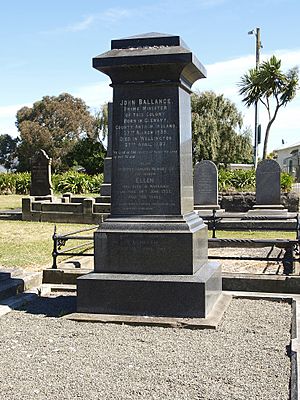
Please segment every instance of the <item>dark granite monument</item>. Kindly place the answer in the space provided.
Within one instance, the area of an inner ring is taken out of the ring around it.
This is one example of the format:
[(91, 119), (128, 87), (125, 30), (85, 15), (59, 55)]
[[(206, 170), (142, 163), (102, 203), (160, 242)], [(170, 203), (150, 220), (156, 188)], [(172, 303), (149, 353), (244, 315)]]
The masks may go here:
[(284, 208), (281, 202), (281, 195), (280, 176), (281, 170), (279, 164), (274, 160), (265, 159), (258, 163), (256, 174), (256, 205), (252, 208), (255, 210), (263, 209), (266, 210), (283, 210)]
[(195, 205), (194, 209), (199, 210), (218, 210), (221, 208), (218, 204), (218, 171), (216, 165), (212, 161), (208, 160), (203, 160), (195, 164), (194, 173), (194, 201)]
[(53, 192), (52, 193), (51, 172), (51, 160), (44, 150), (41, 149), (35, 153), (31, 160), (31, 177), (30, 196), (36, 196), (40, 197), (45, 196), (52, 196)]
[(113, 314), (184, 317), (207, 317), (221, 293), (221, 267), (216, 263), (207, 263), (207, 227), (193, 209), (193, 193), (190, 98), (192, 84), (197, 80), (206, 76), (206, 70), (188, 48), (179, 36), (152, 33), (119, 40), (112, 40), (111, 50), (94, 58), (93, 67), (111, 77), (113, 92), (112, 183), (111, 204), (111, 214), (99, 228), (94, 236), (95, 258), (94, 272), (77, 279), (77, 308), (78, 312)]

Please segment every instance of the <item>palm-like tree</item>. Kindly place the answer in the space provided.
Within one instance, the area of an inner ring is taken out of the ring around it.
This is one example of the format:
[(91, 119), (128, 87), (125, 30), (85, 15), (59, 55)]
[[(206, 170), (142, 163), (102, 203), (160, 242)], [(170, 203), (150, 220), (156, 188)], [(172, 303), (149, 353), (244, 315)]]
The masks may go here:
[(238, 84), (240, 87), (239, 94), (243, 96), (242, 100), (248, 108), (258, 102), (262, 103), (267, 110), (269, 119), (266, 129), (264, 142), (263, 155), (263, 159), (265, 159), (267, 155), (267, 146), (271, 127), (276, 118), (280, 107), (285, 106), (295, 97), (298, 86), (299, 79), (297, 67), (291, 68), (285, 75), (281, 70), (281, 61), (274, 56), (272, 56), (269, 60), (262, 62), (257, 68), (251, 69), (243, 76)]

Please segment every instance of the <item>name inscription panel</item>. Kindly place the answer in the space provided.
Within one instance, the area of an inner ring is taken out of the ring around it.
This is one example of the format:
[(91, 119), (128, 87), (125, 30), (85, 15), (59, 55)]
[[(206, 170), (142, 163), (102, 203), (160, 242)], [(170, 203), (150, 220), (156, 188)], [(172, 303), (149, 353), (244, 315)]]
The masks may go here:
[(178, 122), (178, 106), (176, 97), (172, 89), (160, 90), (152, 88), (141, 90), (115, 90), (113, 132), (113, 160), (112, 215), (148, 215), (177, 214), (179, 210), (179, 195)]

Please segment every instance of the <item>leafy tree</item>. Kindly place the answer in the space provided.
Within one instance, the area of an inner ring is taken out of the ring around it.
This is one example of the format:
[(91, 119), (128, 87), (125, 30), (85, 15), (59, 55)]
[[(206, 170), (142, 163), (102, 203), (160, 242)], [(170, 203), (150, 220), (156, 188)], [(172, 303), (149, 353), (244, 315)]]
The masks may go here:
[(17, 146), (19, 139), (17, 138), (13, 138), (8, 134), (4, 134), (0, 135), (0, 164), (4, 166), (5, 168), (9, 170), (13, 169), (16, 163), (16, 161), (17, 153), (16, 155)]
[(98, 140), (102, 140), (105, 139), (108, 133), (108, 103), (104, 103), (98, 112), (97, 110), (95, 114), (96, 128), (96, 132)]
[(46, 96), (32, 105), (34, 107), (23, 107), (17, 113), (17, 118), (16, 125), (20, 133), (21, 140), (18, 152), (20, 165), (20, 170), (25, 170), (29, 168), (29, 160), (38, 149), (44, 149), (52, 159), (52, 163), (54, 170), (62, 170), (67, 169), (66, 159), (68, 154), (71, 152), (78, 141), (85, 138), (95, 138), (99, 133), (99, 124), (98, 119), (91, 115), (87, 106), (82, 99), (74, 97), (67, 93), (63, 93), (58, 96)]
[(66, 161), (69, 166), (80, 166), (84, 168), (87, 174), (93, 175), (103, 172), (104, 164), (104, 160), (106, 152), (104, 147), (102, 143), (95, 139), (87, 137), (76, 143), (72, 151), (66, 156)]
[(298, 88), (298, 82), (299, 80), (297, 67), (291, 68), (285, 75), (281, 70), (281, 61), (274, 56), (272, 56), (269, 60), (262, 62), (257, 68), (249, 70), (241, 79), (238, 85), (240, 86), (239, 94), (243, 96), (243, 102), (249, 107), (259, 101), (267, 110), (269, 120), (266, 128), (265, 135), (263, 153), (263, 159), (267, 158), (267, 148), (270, 130), (276, 118), (280, 108), (287, 105), (295, 96)]
[(242, 131), (243, 120), (241, 114), (233, 103), (222, 95), (218, 95), (211, 91), (199, 92), (193, 94), (191, 100), (192, 109), (193, 157), (194, 163), (203, 159), (212, 160), (217, 164), (222, 163), (226, 164), (231, 163), (247, 163), (252, 161), (252, 155), (251, 134), (249, 129)]

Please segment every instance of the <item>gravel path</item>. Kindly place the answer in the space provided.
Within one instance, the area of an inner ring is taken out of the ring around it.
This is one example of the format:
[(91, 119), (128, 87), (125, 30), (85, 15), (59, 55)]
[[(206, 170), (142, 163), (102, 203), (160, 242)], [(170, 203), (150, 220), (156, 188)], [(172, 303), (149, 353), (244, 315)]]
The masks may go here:
[(196, 399), (215, 400), (234, 399), (287, 400), (289, 396), (290, 361), (285, 351), (290, 342), (291, 309), (290, 304), (259, 300), (234, 299), (226, 313), (222, 323), (216, 331), (177, 329), (154, 327), (136, 327), (124, 325), (80, 323), (49, 316), (66, 312), (74, 308), (74, 298), (60, 298), (39, 299), (25, 311), (14, 311), (0, 318), (0, 399), (11, 400), (22, 399), (47, 400), (82, 399), (87, 400), (152, 399), (192, 400)]
[[(276, 274), (283, 275), (283, 266), (282, 262), (278, 263), (274, 261), (264, 261), (234, 260), (230, 260), (218, 259), (222, 266), (222, 272), (231, 273), (236, 273), (265, 274)], [(234, 248), (228, 247), (226, 248), (213, 248), (209, 249), (209, 255), (213, 256), (217, 256), (221, 254), (224, 256), (241, 256), (262, 257), (266, 257), (271, 248)], [(280, 249), (276, 248), (272, 252), (271, 257), (277, 257), (280, 252)]]

